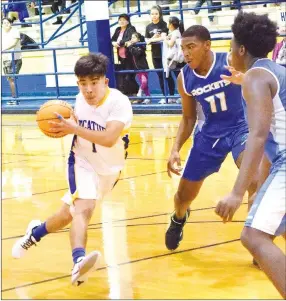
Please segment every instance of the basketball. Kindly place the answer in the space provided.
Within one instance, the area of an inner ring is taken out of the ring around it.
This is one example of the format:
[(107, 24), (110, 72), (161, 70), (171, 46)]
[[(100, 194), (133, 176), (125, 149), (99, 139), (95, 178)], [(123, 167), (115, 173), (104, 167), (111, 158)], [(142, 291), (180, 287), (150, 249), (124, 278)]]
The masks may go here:
[(71, 105), (68, 103), (64, 101), (60, 100), (50, 100), (43, 104), (37, 112), (37, 116), (36, 120), (41, 131), (47, 136), (54, 138), (59, 138), (65, 136), (64, 134), (60, 133), (50, 132), (51, 124), (50, 126), (49, 121), (60, 122), (60, 121), (55, 114), (55, 112), (59, 114), (64, 118), (66, 119), (70, 118), (71, 114), (73, 113), (73, 109)]

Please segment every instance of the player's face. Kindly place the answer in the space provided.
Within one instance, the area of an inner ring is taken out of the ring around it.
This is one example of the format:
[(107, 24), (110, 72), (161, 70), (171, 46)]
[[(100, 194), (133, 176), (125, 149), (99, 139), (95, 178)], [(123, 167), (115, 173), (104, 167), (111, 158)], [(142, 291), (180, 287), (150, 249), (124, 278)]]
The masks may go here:
[(99, 101), (103, 99), (106, 93), (108, 85), (108, 80), (105, 76), (95, 75), (91, 75), (93, 76), (82, 77), (78, 77), (78, 86), (80, 90), (88, 104), (92, 105), (96, 105)]
[(182, 38), (181, 45), (185, 61), (192, 69), (196, 69), (204, 62), (206, 54), (210, 49), (210, 45), (211, 45), (210, 41), (202, 41), (200, 40), (195, 36), (191, 37), (186, 37)]
[(243, 46), (239, 46), (237, 42), (236, 42), (234, 38), (232, 38), (231, 43), (231, 49), (229, 58), (232, 66), (238, 71), (244, 72), (246, 71), (244, 67), (244, 56), (245, 50)]

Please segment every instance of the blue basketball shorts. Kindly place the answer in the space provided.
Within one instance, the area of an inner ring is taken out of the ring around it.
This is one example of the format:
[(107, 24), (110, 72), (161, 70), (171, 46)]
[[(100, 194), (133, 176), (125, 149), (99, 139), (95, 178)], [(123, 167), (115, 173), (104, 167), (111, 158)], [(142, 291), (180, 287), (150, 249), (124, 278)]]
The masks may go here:
[(194, 136), (194, 143), (190, 153), (185, 167), (183, 173), (182, 177), (187, 180), (192, 181), (200, 181), (204, 179), (213, 173), (218, 172), (222, 164), (229, 153), (232, 152), (233, 158), (235, 162), (239, 157), (240, 153), (244, 151), (247, 139), (249, 133), (247, 124), (245, 123), (232, 132), (228, 135), (224, 137), (220, 138), (214, 138), (206, 137), (203, 132), (197, 130)]

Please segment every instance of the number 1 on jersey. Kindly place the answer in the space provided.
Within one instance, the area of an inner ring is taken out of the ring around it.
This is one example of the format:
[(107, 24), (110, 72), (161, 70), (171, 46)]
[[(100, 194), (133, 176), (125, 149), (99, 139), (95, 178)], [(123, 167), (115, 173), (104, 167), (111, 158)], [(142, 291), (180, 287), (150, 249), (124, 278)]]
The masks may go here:
[(217, 109), (215, 101), (215, 97), (217, 97), (220, 101), (221, 110), (224, 111), (228, 110), (227, 109), (225, 94), (224, 92), (221, 92), (219, 93), (209, 97), (205, 98), (206, 101), (210, 103), (211, 111), (213, 113), (217, 113)]

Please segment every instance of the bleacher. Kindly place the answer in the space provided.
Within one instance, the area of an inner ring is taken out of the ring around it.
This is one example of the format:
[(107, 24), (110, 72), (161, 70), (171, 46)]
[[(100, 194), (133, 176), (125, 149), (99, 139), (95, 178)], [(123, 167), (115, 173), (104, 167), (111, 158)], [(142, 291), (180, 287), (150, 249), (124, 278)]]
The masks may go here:
[[(51, 12), (49, 4), (41, 7), (45, 13), (41, 18), (44, 22), (40, 23), (40, 16), (31, 16), (24, 20), (28, 23), (32, 23), (30, 27), (19, 28), (20, 32), (25, 33), (36, 41), (43, 48), (61, 48), (56, 57), (58, 72), (72, 72), (74, 64), (78, 57), (87, 52), (87, 48), (69, 49), (71, 47), (78, 47), (87, 46), (87, 38), (83, 35), (86, 31), (84, 2), (80, 12), (78, 3), (71, 5), (76, 11), (64, 26), (53, 24), (58, 16), (62, 17), (63, 24), (70, 14), (62, 13), (55, 15)], [(30, 74), (26, 77), (18, 76), (18, 92), (21, 102), (18, 107), (8, 107), (5, 102), (10, 99), (10, 93), (6, 79), (2, 75), (2, 111), (7, 112), (33, 112), (46, 100), (56, 97), (55, 90), (55, 75), (37, 76), (36, 74), (50, 73), (54, 72), (54, 63), (52, 51), (33, 51), (23, 53), (23, 65), (20, 74)], [(212, 32), (213, 44), (214, 49), (218, 51), (229, 51), (229, 40), (231, 36), (230, 27), (238, 10), (229, 8), (232, 1), (219, 1), (223, 6), (213, 14), (208, 13), (207, 5), (203, 5), (199, 14), (195, 15), (192, 9), (196, 1), (182, 2), (185, 29), (194, 24), (200, 24), (206, 26)], [(118, 14), (129, 12), (131, 16), (131, 22), (141, 34), (145, 35), (145, 26), (151, 22), (148, 11), (152, 5), (156, 4), (156, 1), (140, 1), (140, 10), (142, 14), (138, 13), (137, 1), (128, 1), (132, 4), (128, 9), (123, 1), (116, 1), (109, 7), (110, 13), (110, 24), (117, 24)], [(181, 111), (181, 105), (175, 104), (158, 105), (157, 103), (160, 98), (159, 94), (157, 75), (153, 72), (151, 84), (151, 95), (155, 97), (151, 105), (133, 104), (135, 112), (144, 113), (177, 113)], [(285, 2), (278, 6), (272, 2), (263, 7), (264, 1), (241, 1), (244, 11), (254, 11), (260, 14), (268, 13), (271, 19), (277, 20), (277, 14), (285, 10)], [(77, 90), (75, 78), (71, 75), (59, 75), (60, 99), (66, 99), (73, 103)], [(181, 14), (179, 10), (179, 2), (170, 1), (169, 7), (170, 11), (170, 16), (174, 15), (181, 19)], [(150, 48), (148, 45), (147, 52), (149, 65), (152, 69)], [(38, 80), (39, 80), (38, 90), (30, 83)], [(110, 29), (112, 35), (117, 25), (113, 25)], [(214, 16), (214, 21), (210, 23), (208, 16)], [(165, 15), (163, 20), (168, 21), (169, 15)], [(53, 39), (56, 30), (59, 37)], [(21, 25), (18, 21), (15, 26)], [(118, 60), (115, 54), (115, 62)]]

